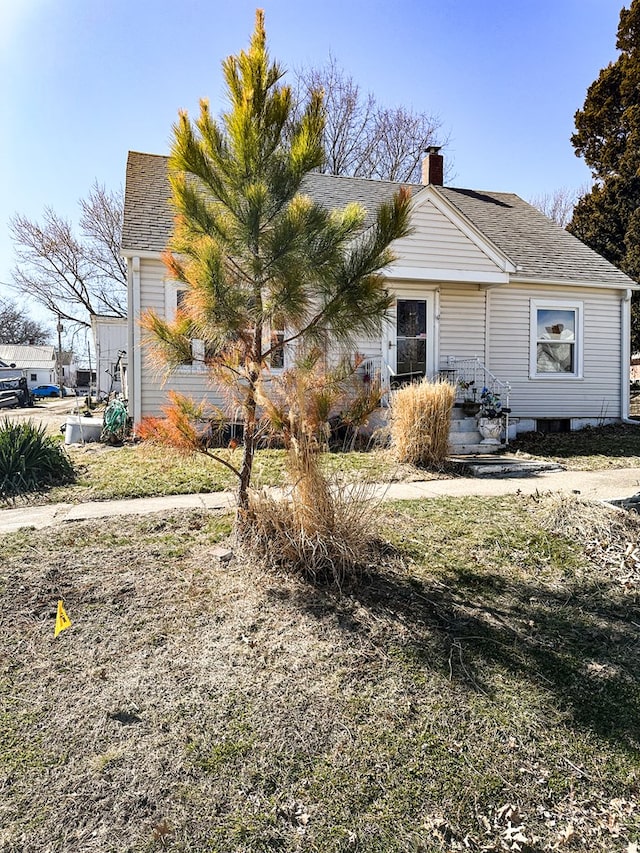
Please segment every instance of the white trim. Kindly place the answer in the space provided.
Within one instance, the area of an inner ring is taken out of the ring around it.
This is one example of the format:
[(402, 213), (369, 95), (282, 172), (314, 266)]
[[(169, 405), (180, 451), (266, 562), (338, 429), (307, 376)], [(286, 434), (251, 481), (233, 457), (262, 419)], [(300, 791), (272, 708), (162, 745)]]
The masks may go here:
[(123, 249), (121, 246), (120, 252), (121, 256), (127, 260), (132, 259), (136, 257), (140, 259), (149, 259), (162, 260), (163, 252), (151, 250)]
[(628, 419), (630, 415), (630, 373), (631, 351), (630, 341), (631, 289), (628, 289), (621, 299), (621, 409), (620, 416), (623, 421)]
[(490, 295), (489, 291), (485, 288), (484, 297), (484, 308), (485, 312), (484, 325), (484, 364), (489, 370), (491, 365), (490, 340), (491, 342), (491, 310)]
[(498, 270), (494, 272), (468, 271), (464, 270), (403, 267), (392, 264), (383, 271), (386, 278), (390, 280), (399, 279), (442, 282), (449, 282), (470, 283), (478, 285), (485, 284), (508, 284), (510, 280), (508, 273)]
[[(536, 381), (583, 380), (584, 352), (584, 303), (580, 300), (531, 297), (530, 301), (530, 356), (529, 379)], [(538, 342), (537, 329), (537, 314), (539, 310), (563, 310), (575, 312), (574, 369), (573, 373), (537, 373), (537, 346)]]
[[(142, 417), (141, 388), (142, 381), (141, 356), (141, 336), (139, 323), (140, 311), (140, 257), (136, 256), (132, 258), (131, 300), (130, 305), (131, 316), (130, 331), (131, 339), (130, 343), (132, 371), (131, 376), (133, 387), (133, 406), (132, 417), (135, 424), (139, 423)], [(131, 393), (130, 386), (127, 391)]]
[(630, 279), (628, 284), (598, 281), (578, 280), (563, 279), (557, 278), (551, 279), (535, 278), (523, 276), (512, 275), (510, 279), (511, 283), (520, 285), (533, 286), (551, 286), (557, 288), (562, 286), (590, 288), (624, 291), (628, 289), (635, 290), (640, 290), (640, 284), (637, 284)]
[(426, 353), (425, 376), (433, 375), (437, 368), (437, 333), (438, 320), (436, 308), (439, 303), (439, 290), (431, 290), (420, 292), (403, 290), (394, 292), (394, 303), (388, 313), (389, 322), (385, 324), (385, 332), (382, 343), (383, 349), (383, 360), (395, 373), (397, 369), (397, 300), (424, 301), (426, 308)]

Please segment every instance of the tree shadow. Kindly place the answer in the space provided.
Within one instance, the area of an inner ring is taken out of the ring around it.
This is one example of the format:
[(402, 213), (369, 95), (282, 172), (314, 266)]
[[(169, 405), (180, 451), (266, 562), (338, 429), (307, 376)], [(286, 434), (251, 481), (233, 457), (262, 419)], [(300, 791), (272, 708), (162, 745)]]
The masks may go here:
[(300, 593), (299, 606), (321, 619), (332, 618), (346, 634), (368, 635), (371, 643), (402, 644), (405, 654), (422, 667), (441, 673), (471, 691), (494, 697), (493, 676), (502, 667), (524, 682), (555, 694), (558, 707), (570, 715), (573, 722), (636, 753), (640, 746), (640, 607), (633, 601), (617, 601), (609, 583), (591, 584), (557, 590), (544, 585), (513, 580), (484, 571), (465, 569), (448, 576), (447, 585), (402, 575), (396, 571), (380, 571), (358, 589), (335, 600), (318, 591), (310, 597)]

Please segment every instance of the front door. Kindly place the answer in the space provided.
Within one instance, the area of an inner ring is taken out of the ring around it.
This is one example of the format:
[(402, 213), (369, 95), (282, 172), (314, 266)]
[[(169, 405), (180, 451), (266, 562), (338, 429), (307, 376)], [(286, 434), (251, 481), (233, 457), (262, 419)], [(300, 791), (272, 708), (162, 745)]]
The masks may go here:
[(389, 329), (388, 346), (389, 353), (388, 364), (391, 369), (391, 385), (397, 387), (422, 378), (433, 373), (433, 298), (429, 296), (424, 298), (400, 297), (396, 300), (394, 321)]

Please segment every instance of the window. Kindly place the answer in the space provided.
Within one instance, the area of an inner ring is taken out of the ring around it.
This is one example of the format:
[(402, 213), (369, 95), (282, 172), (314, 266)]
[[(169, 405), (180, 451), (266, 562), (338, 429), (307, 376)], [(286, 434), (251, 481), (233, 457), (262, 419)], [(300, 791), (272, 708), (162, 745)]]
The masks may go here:
[(38, 380), (37, 373), (31, 373), (30, 376), (30, 381), (33, 382), (37, 382)]
[(582, 378), (582, 303), (557, 300), (531, 300), (531, 355), (530, 374), (531, 378)]
[(427, 305), (426, 300), (407, 299), (397, 299), (397, 323), (396, 342), (397, 346), (396, 363), (397, 381), (411, 381), (426, 375), (427, 344)]
[(283, 330), (276, 330), (271, 332), (270, 337), (270, 346), (272, 349), (269, 359), (271, 369), (283, 369), (285, 365), (284, 343), (285, 335)]
[[(176, 317), (176, 313), (180, 310), (184, 302), (187, 290), (186, 286), (171, 280), (165, 280), (165, 315), (168, 320), (172, 320)], [(197, 372), (205, 370), (205, 350), (203, 340), (191, 339), (191, 358), (186, 358), (182, 363), (180, 370), (184, 368), (189, 368), (189, 372)]]

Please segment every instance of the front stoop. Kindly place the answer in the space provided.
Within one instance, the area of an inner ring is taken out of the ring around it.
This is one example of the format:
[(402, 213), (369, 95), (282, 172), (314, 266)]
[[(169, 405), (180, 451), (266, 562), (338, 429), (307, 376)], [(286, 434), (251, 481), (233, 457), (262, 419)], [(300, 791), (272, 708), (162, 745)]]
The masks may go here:
[(453, 407), (451, 414), (451, 420), (449, 440), (449, 450), (452, 455), (469, 455), (501, 453), (505, 450), (506, 444), (491, 445), (481, 444), (482, 438), (477, 428), (477, 419), (472, 416), (466, 416), (461, 408)]

